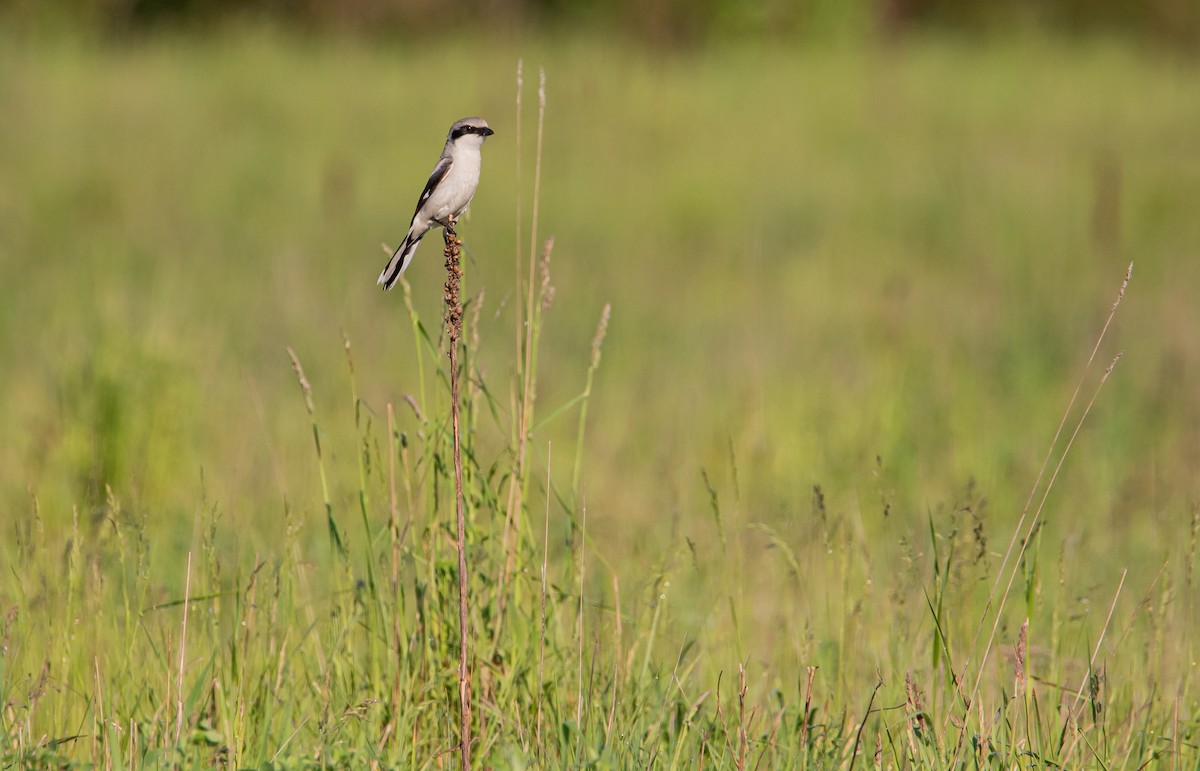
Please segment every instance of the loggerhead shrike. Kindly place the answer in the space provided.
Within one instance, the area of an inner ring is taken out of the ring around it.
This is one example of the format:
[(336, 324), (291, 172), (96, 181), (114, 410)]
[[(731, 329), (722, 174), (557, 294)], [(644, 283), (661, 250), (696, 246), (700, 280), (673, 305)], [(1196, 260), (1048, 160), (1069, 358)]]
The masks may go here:
[(481, 162), (481, 146), (485, 138), (495, 133), (482, 118), (468, 117), (457, 121), (451, 126), (444, 149), (428, 180), (420, 197), (407, 234), (393, 254), (377, 281), (386, 290), (391, 289), (399, 277), (409, 265), (422, 237), (435, 226), (451, 226), (470, 204), (479, 182)]

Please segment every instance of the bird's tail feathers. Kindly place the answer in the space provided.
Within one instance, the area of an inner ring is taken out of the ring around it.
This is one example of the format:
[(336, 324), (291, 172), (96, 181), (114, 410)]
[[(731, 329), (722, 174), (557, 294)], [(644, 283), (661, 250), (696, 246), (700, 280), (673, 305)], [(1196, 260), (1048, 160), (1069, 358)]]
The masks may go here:
[(414, 236), (411, 230), (395, 251), (377, 280), (377, 284), (382, 285), (384, 290), (390, 290), (395, 284), (399, 277), (407, 268), (411, 261), (423, 234)]

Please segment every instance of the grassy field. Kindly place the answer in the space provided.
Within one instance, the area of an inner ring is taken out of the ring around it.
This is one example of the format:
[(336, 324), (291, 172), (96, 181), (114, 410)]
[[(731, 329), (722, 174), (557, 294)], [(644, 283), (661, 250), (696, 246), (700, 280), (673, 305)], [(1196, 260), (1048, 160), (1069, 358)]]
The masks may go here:
[[(426, 239), (401, 290), (384, 295), (373, 284), (454, 118), (479, 113), (496, 129), (464, 237), (467, 255), (467, 483), (477, 766), (714, 768), (991, 767), (1200, 768), (1200, 575), (1200, 69), (1193, 63), (1101, 43), (916, 41), (884, 50), (728, 48), (654, 55), (615, 42), (481, 39), (432, 47), (375, 47), (247, 30), (119, 45), (5, 35), (0, 47), (0, 728), (4, 767), (455, 768), (458, 616), (439, 238)], [(545, 67), (546, 107), (536, 234), (533, 239), (539, 68)], [(1130, 261), (1134, 277), (1089, 367)], [(311, 418), (288, 349), (311, 387)]]

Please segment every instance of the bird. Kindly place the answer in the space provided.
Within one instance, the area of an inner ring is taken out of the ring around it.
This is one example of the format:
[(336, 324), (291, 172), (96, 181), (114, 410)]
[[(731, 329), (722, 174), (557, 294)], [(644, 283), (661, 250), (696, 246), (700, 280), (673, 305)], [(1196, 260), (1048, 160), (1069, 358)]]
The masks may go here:
[(422, 238), (431, 229), (436, 226), (453, 228), (456, 221), (470, 204), (479, 183), (481, 163), (481, 147), (485, 139), (495, 133), (485, 120), (478, 117), (468, 117), (457, 121), (450, 127), (444, 148), (420, 196), (407, 233), (376, 281), (385, 290), (390, 290), (409, 265)]

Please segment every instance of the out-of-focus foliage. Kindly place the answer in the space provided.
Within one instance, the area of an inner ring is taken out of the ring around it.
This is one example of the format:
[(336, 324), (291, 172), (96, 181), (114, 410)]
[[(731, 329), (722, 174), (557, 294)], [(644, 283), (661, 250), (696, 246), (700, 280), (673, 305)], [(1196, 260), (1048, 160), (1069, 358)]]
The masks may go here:
[(439, 29), (460, 28), (465, 22), (499, 30), (561, 24), (620, 30), (654, 45), (677, 45), (744, 35), (805, 39), (894, 37), (931, 28), (947, 28), (974, 34), (1036, 29), (1058, 32), (1116, 34), (1192, 52), (1200, 43), (1200, 4), (1192, 0), (861, 0), (619, 0), (601, 5), (580, 0), (468, 0), (451, 4), (430, 0), (65, 0), (49, 4), (32, 0), (0, 0), (4, 18), (28, 24), (76, 24), (110, 34), (141, 30), (155, 25), (203, 25), (243, 16), (267, 17), (306, 29), (340, 31), (354, 34), (425, 36)]

